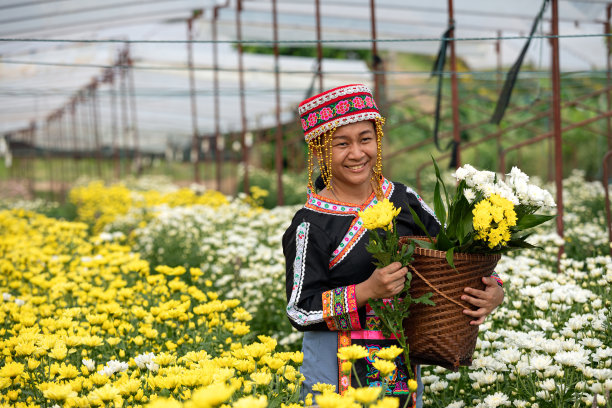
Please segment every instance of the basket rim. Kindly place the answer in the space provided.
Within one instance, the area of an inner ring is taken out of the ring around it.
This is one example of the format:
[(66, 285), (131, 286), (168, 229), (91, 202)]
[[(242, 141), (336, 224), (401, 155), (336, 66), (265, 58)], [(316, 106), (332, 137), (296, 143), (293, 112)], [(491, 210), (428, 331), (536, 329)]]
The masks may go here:
[[(455, 252), (453, 255), (453, 260), (487, 261), (499, 261), (501, 258), (501, 254), (492, 254), (470, 253)], [(429, 249), (416, 246), (413, 254), (433, 258), (441, 258), (446, 259), (447, 251)], [(410, 239), (430, 240), (425, 236), (402, 236), (399, 243), (403, 243)]]

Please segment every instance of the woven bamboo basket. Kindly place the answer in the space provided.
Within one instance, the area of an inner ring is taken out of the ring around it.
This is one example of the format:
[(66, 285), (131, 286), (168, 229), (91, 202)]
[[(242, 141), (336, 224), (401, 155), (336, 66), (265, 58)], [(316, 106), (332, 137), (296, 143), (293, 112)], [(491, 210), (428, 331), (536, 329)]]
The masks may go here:
[[(454, 371), (458, 370), (459, 366), (470, 365), (478, 334), (478, 326), (469, 324), (474, 318), (463, 313), (464, 309), (477, 309), (461, 299), (465, 286), (483, 290), (485, 286), (481, 278), (485, 276), (490, 276), (501, 257), (499, 254), (477, 254), (455, 253), (453, 258), (456, 270), (449, 265), (446, 259), (446, 252), (422, 248), (417, 246), (414, 253), (414, 261), (408, 266), (413, 275), (410, 291), (412, 298), (419, 297), (428, 292), (434, 293), (431, 299), (435, 302), (435, 306), (415, 304), (410, 307), (410, 316), (403, 321), (411, 362), (415, 364), (438, 365)], [(399, 242), (406, 243), (410, 238), (419, 239), (428, 239), (421, 237), (402, 237)]]

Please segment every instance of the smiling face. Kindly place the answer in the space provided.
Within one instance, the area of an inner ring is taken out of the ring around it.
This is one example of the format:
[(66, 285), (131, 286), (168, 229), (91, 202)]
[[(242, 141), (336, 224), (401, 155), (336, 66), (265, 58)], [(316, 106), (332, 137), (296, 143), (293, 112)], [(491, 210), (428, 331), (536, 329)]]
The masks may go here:
[(335, 130), (331, 143), (332, 154), (331, 163), (331, 168), (333, 188), (338, 190), (367, 189), (370, 187), (370, 182), (377, 157), (377, 143), (375, 127), (372, 121), (366, 120), (342, 126)]

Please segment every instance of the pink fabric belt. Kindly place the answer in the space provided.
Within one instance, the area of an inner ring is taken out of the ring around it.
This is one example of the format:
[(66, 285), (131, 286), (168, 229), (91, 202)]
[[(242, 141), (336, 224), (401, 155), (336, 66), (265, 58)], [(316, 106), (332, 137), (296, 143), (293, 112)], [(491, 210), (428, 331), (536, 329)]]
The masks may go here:
[(382, 331), (368, 330), (359, 330), (355, 331), (350, 331), (351, 339), (368, 340), (377, 340), (392, 339), (396, 339), (396, 335), (392, 335), (391, 337), (387, 338), (383, 336)]

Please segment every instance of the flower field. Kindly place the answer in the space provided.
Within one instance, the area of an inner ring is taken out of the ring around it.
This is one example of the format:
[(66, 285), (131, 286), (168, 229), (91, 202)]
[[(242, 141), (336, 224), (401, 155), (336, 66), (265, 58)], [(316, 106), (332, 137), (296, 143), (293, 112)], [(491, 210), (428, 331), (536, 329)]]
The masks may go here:
[[(216, 192), (185, 189), (117, 185), (107, 186), (95, 183), (73, 189), (70, 194), (77, 219), (68, 221), (46, 216), (54, 211), (48, 203), (2, 203), (0, 213), (0, 372), (0, 406), (75, 407), (103, 406), (232, 407), (300, 406), (314, 403), (322, 407), (362, 406), (393, 407), (395, 402), (361, 389), (342, 399), (326, 393), (314, 398), (299, 399), (300, 334), (292, 330), (285, 315), (284, 259), (279, 241), (297, 207), (260, 208), (265, 192), (255, 188), (252, 195), (230, 199)], [(483, 324), (472, 367), (453, 372), (434, 367), (423, 367), (425, 407), (579, 407), (588, 406), (611, 407), (612, 373), (612, 261), (610, 257), (601, 184), (586, 182), (579, 172), (565, 180), (565, 253), (557, 274), (556, 258), (561, 238), (554, 233), (554, 221), (541, 226), (529, 242), (544, 248), (504, 256), (496, 269), (505, 282), (506, 300)]]

